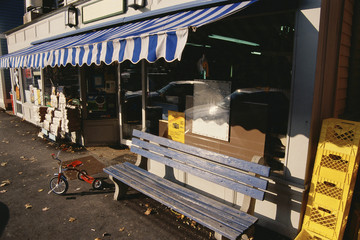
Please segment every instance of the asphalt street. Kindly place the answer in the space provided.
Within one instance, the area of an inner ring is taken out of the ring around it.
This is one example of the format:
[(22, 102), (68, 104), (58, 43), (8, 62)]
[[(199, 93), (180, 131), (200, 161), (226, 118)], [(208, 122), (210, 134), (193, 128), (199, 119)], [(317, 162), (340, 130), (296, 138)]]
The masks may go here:
[[(32, 239), (36, 240), (47, 239), (83, 239), (87, 240), (96, 239), (157, 239), (213, 239), (213, 232), (190, 220), (180, 215), (151, 199), (132, 190), (126, 199), (119, 201), (113, 201), (113, 186), (104, 173), (100, 172), (95, 177), (102, 178), (105, 184), (105, 188), (101, 190), (93, 190), (90, 184), (77, 179), (69, 181), (69, 189), (66, 195), (49, 194), (49, 181), (57, 170), (57, 163), (51, 158), (51, 154), (57, 152), (61, 144), (37, 137), (41, 129), (10, 114), (0, 111), (0, 239), (12, 239), (17, 240)], [(75, 146), (71, 146), (67, 151), (63, 151), (60, 156), (64, 161), (92, 155), (103, 161), (105, 165), (112, 164), (120, 160), (119, 156), (106, 157), (110, 150), (102, 149), (103, 153), (95, 148), (91, 150)], [(255, 239), (287, 239), (257, 226), (256, 230)], [(123, 154), (125, 150), (118, 150)]]

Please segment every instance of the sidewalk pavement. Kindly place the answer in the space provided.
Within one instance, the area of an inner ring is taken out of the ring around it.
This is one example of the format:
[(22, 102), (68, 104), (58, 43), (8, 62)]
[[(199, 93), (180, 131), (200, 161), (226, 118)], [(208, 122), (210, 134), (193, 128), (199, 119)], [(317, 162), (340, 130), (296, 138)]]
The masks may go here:
[[(49, 188), (49, 181), (57, 170), (57, 164), (51, 157), (51, 153), (55, 153), (66, 143), (55, 143), (38, 137), (39, 128), (10, 114), (0, 111), (0, 239), (38, 239), (64, 239), (75, 240), (82, 239), (86, 240), (93, 239), (101, 240), (114, 239), (162, 239), (166, 240), (175, 239), (213, 239), (214, 235), (212, 231), (181, 215), (153, 200), (135, 191), (130, 191), (129, 195), (122, 201), (113, 201), (113, 185), (102, 171), (94, 176), (104, 179), (105, 186), (104, 190), (93, 190), (90, 184), (77, 180), (70, 180), (68, 193), (63, 196), (48, 194)], [(68, 150), (61, 153), (60, 158), (66, 161), (91, 155), (106, 166), (125, 161), (135, 162), (136, 156), (125, 147), (92, 147), (86, 148), (67, 145)], [(254, 239), (279, 240), (288, 240), (284, 237), (264, 228), (256, 226)]]

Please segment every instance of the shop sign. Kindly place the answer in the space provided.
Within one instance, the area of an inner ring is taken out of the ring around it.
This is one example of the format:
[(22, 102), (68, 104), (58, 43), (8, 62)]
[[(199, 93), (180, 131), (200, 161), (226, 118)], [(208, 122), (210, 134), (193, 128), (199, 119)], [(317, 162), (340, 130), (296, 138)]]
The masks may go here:
[(82, 20), (84, 24), (89, 23), (114, 16), (122, 14), (125, 12), (125, 7), (124, 0), (98, 0), (100, 1), (95, 1), (82, 7)]
[(168, 138), (178, 142), (184, 143), (185, 141), (185, 113), (182, 112), (168, 111)]

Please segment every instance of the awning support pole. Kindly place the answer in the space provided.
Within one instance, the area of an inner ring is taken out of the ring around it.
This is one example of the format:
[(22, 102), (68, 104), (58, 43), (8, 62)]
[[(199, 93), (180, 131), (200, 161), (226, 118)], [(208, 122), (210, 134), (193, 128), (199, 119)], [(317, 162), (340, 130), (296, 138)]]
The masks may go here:
[(118, 61), (117, 66), (117, 79), (118, 87), (117, 85), (118, 106), (118, 110), (119, 128), (119, 133), (120, 141), (119, 140), (120, 144), (123, 139), (123, 134), (122, 129), (123, 125), (122, 120), (122, 113), (121, 96), (121, 71), (120, 64)]
[(144, 60), (141, 60), (141, 72), (142, 90), (142, 131), (146, 131), (146, 116), (147, 98), (147, 92), (148, 87), (147, 80), (147, 75), (146, 60), (142, 59)]

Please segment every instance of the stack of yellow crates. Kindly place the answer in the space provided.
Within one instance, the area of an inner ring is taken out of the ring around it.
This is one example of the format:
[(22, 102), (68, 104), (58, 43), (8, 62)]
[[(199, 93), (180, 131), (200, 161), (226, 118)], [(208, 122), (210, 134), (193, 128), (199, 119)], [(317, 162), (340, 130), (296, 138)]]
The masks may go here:
[(360, 123), (337, 119), (325, 119), (323, 123), (315, 161), (309, 194), (302, 229), (296, 238), (298, 240), (309, 240), (314, 239), (318, 240), (333, 239), (342, 239), (345, 230), (354, 189), (359, 162), (358, 152), (360, 136)]

